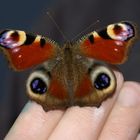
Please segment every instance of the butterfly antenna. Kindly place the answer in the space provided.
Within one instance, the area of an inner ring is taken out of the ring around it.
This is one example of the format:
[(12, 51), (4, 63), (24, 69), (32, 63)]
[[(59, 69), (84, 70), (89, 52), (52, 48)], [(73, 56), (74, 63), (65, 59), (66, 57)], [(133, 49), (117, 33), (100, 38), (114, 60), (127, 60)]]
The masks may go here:
[(57, 29), (60, 33), (64, 39), (64, 40), (69, 41), (65, 34), (64, 33), (60, 28), (50, 13), (51, 12), (47, 12), (47, 14), (48, 16), (55, 25)]
[(85, 29), (76, 35), (72, 40), (72, 41), (79, 37), (80, 35), (84, 33), (93, 26), (95, 26), (98, 22), (99, 24), (100, 20), (97, 20), (97, 21), (93, 23)]

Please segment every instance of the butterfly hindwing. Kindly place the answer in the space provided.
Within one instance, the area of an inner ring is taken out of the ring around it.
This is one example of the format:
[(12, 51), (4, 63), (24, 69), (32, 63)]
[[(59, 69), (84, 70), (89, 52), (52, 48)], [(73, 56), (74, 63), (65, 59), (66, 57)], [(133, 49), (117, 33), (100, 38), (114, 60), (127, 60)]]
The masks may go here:
[(34, 35), (23, 32), (25, 31), (15, 30), (5, 30), (0, 33), (0, 48), (3, 50), (9, 61), (11, 66), (16, 70), (23, 70), (39, 64), (45, 61), (54, 57), (55, 57), (58, 47), (54, 42), (50, 40), (39, 35)]
[[(27, 90), (27, 94), (30, 99), (35, 101), (43, 106), (44, 110), (48, 111), (47, 110), (59, 108), (63, 109), (69, 106), (70, 104), (70, 100), (66, 90), (65, 85), (63, 81), (57, 77), (60, 77), (61, 79), (61, 75), (55, 75), (55, 73), (51, 73), (46, 69), (42, 68), (44, 69), (41, 69), (37, 70), (30, 74), (29, 78), (28, 78), (26, 86)], [(62, 78), (63, 80), (63, 75)]]
[(111, 97), (113, 94), (116, 88), (116, 78), (112, 70), (106, 65), (99, 62), (92, 63), (94, 64), (90, 67), (89, 67), (87, 72), (83, 75), (83, 79), (80, 81), (74, 94), (74, 104), (82, 106), (88, 105), (89, 106), (95, 106), (99, 107), (104, 100), (108, 97)]

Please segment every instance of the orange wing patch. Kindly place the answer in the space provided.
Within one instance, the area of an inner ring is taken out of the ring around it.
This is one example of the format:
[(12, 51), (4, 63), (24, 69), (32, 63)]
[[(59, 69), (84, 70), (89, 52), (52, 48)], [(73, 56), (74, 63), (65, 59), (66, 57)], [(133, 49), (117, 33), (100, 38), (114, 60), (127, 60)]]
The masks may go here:
[(8, 58), (12, 67), (16, 70), (23, 70), (39, 64), (55, 56), (56, 54), (56, 47), (52, 41), (45, 39), (42, 37), (38, 35), (36, 36), (28, 34), (27, 34), (23, 31), (16, 30), (16, 31), (11, 30), (7, 30), (0, 33), (0, 44), (2, 49)]
[(120, 64), (124, 62), (127, 58), (127, 56), (129, 48), (136, 37), (136, 34), (135, 27), (131, 24), (127, 22), (122, 22), (114, 24), (113, 24), (106, 26), (108, 27), (98, 32), (93, 32), (86, 37), (81, 41), (80, 48), (81, 52), (88, 57), (94, 58), (98, 60), (100, 60), (113, 64)]

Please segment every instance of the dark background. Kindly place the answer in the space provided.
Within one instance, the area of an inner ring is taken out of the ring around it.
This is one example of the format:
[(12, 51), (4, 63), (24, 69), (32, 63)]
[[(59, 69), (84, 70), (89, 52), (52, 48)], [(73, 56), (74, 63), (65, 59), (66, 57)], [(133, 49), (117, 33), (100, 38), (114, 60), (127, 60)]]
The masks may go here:
[[(44, 35), (55, 40), (61, 44), (65, 41), (62, 36), (58, 31), (55, 26), (46, 14), (48, 10), (54, 18), (58, 25), (65, 34), (69, 40), (73, 39), (76, 35), (82, 31), (90, 25), (94, 23), (98, 20), (101, 21), (86, 31), (84, 34), (100, 28), (109, 24), (112, 23), (124, 20), (134, 21), (140, 27), (140, 4), (139, 0), (85, 0), (35, 0), (7, 0), (3, 1), (1, 0), (0, 7), (0, 29), (7, 29), (5, 28), (25, 30), (26, 31)], [(25, 82), (31, 70), (26, 71), (17, 73), (8, 68), (7, 62), (4, 56), (1, 53), (0, 58), (0, 112), (0, 140), (4, 137), (20, 112), (22, 108), (27, 101), (27, 98), (25, 94)], [(140, 81), (140, 41), (134, 45), (132, 50), (128, 61), (123, 65), (119, 66), (121, 70), (124, 74), (125, 80), (131, 80)]]

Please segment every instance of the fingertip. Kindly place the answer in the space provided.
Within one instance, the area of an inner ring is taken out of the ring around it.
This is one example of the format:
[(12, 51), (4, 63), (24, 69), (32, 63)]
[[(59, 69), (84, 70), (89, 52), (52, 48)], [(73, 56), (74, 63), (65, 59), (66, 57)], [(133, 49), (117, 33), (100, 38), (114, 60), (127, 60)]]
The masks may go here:
[[(135, 139), (137, 135), (140, 125), (140, 88), (140, 84), (136, 82), (132, 82), (130, 81), (128, 82), (124, 82), (124, 83), (119, 93), (119, 95), (111, 112), (106, 122), (102, 131), (99, 139), (115, 139), (113, 138), (120, 139)], [(131, 127), (131, 132), (130, 130)]]
[(127, 107), (138, 106), (140, 103), (140, 84), (138, 82), (134, 82), (128, 81), (129, 82), (125, 82), (121, 91), (119, 95), (118, 102), (122, 105)]

